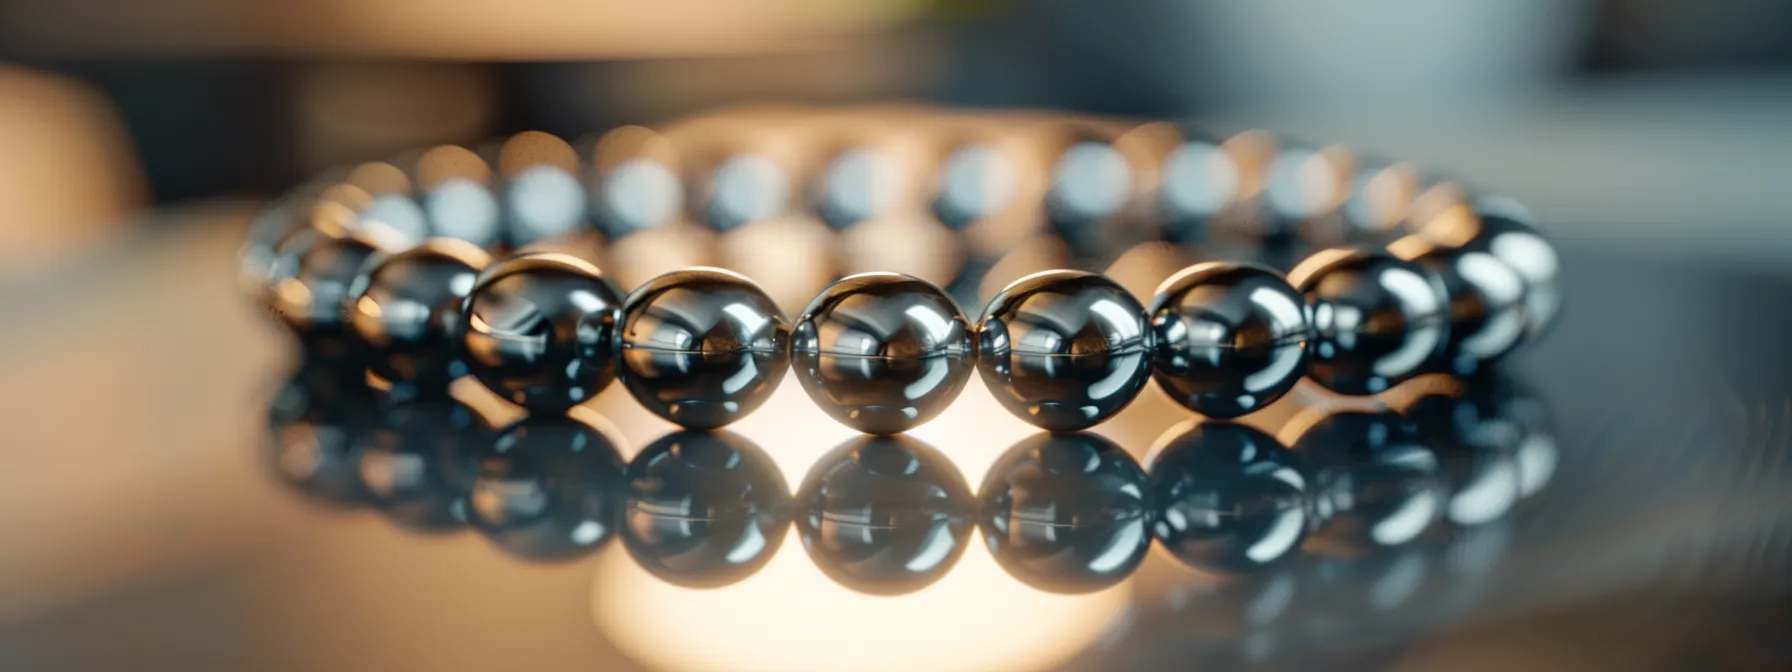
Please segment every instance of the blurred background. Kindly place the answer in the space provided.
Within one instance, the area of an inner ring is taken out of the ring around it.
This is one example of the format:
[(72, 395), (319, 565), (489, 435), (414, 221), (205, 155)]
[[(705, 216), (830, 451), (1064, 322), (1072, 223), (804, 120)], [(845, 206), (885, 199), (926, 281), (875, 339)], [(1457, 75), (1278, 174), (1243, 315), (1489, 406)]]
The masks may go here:
[[(1519, 197), (1570, 235), (1607, 235), (1774, 261), (1792, 245), (1778, 200), (1792, 147), (1792, 4), (1744, 0), (1415, 0), (1207, 2), (1003, 0), (672, 0), (654, 3), (536, 0), (507, 3), (314, 0), (3, 0), (0, 7), (0, 262), (10, 276), (139, 234), (133, 213), (220, 198), (269, 196), (327, 166), (369, 160), (440, 143), (470, 143), (533, 128), (569, 137), (746, 102), (839, 103), (898, 99), (971, 107), (1052, 107), (1125, 116), (1202, 119), (1225, 129), (1265, 127), (1317, 142), (1341, 142), (1380, 156), (1417, 159)], [(1701, 245), (1713, 237), (1759, 239), (1766, 245)]]

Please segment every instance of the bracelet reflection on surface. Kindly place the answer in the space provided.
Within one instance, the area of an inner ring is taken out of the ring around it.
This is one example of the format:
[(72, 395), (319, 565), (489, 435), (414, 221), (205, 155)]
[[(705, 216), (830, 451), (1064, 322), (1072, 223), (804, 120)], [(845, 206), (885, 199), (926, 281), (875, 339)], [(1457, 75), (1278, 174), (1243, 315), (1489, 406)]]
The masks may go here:
[[(1304, 574), (1337, 583), (1337, 571), (1379, 573), (1359, 585), (1363, 604), (1385, 611), (1414, 593), (1410, 553), (1446, 531), (1489, 528), (1550, 478), (1555, 451), (1541, 404), (1508, 379), (1429, 379), (1378, 399), (1325, 399), (1306, 394), (1245, 424), (1191, 420), (1165, 430), (1148, 452), (1090, 433), (1023, 435), (976, 475), (975, 450), (942, 441), (938, 449), (910, 436), (854, 438), (811, 461), (774, 440), (779, 434), (672, 431), (633, 451), (614, 424), (585, 407), (566, 417), (503, 423), (481, 400), (378, 402), (351, 375), (314, 364), (289, 379), (269, 416), (277, 474), (309, 499), (374, 510), (405, 529), (435, 534), (471, 527), (505, 553), (529, 561), (562, 562), (587, 557), (619, 537), (620, 552), (598, 554), (594, 604), (601, 627), (638, 656), (660, 656), (689, 626), (653, 633), (650, 625), (736, 616), (777, 603), (804, 624), (846, 612), (879, 623), (931, 622), (928, 642), (950, 637), (940, 614), (999, 603), (1004, 613), (1031, 613), (1014, 625), (1056, 633), (1069, 654), (1086, 646), (1133, 601), (1129, 580), (1152, 573), (1150, 546), (1196, 570), (1173, 572), (1171, 602), (1235, 600), (1242, 590), (1262, 604), (1240, 619), (1250, 624), (1278, 612), (1276, 587)], [(730, 646), (775, 653), (777, 637), (751, 628)], [(1328, 589), (1324, 618), (1337, 619), (1347, 600)], [(707, 667), (698, 660), (667, 663), (674, 668)], [(800, 665), (804, 660), (773, 656), (765, 661)]]

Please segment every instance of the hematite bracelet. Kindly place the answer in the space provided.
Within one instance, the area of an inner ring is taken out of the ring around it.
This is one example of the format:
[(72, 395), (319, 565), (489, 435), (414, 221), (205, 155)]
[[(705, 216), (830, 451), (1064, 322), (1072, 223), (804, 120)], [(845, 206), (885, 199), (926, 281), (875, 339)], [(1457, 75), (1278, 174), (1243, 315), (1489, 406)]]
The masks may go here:
[[(500, 170), (509, 178), (486, 192), (504, 202), (501, 208), (473, 208), (481, 182), (461, 177), (423, 195), (370, 193), (325, 179), (280, 202), (244, 249), (244, 268), (268, 306), (311, 347), (360, 349), (370, 375), (406, 394), (441, 394), (451, 380), (470, 374), (498, 395), (538, 413), (560, 413), (591, 398), (618, 377), (643, 407), (688, 429), (714, 429), (751, 413), (774, 391), (791, 365), (810, 397), (837, 421), (868, 434), (895, 434), (929, 421), (951, 403), (975, 369), (1004, 408), (1044, 429), (1067, 432), (1096, 425), (1128, 406), (1152, 378), (1177, 403), (1210, 418), (1242, 417), (1277, 400), (1304, 376), (1340, 394), (1373, 394), (1428, 370), (1465, 374), (1486, 366), (1547, 327), (1558, 307), (1556, 254), (1519, 209), (1497, 200), (1472, 198), (1445, 182), (1443, 205), (1402, 204), (1392, 225), (1353, 226), (1349, 210), (1388, 170), (1363, 171), (1356, 193), (1318, 200), (1302, 191), (1318, 152), (1288, 149), (1269, 161), (1253, 198), (1193, 199), (1186, 179), (1192, 156), (1223, 157), (1226, 144), (1182, 139), (1159, 167), (1163, 180), (1142, 210), (1078, 191), (1076, 162), (1119, 146), (1073, 134), (1056, 162), (1042, 228), (1086, 257), (1154, 221), (1156, 239), (1190, 244), (1199, 256), (1221, 256), (1212, 231), (1250, 199), (1257, 216), (1239, 218), (1253, 234), (1231, 260), (1202, 261), (1168, 277), (1146, 303), (1107, 276), (1080, 270), (1047, 270), (1022, 277), (995, 294), (973, 324), (947, 290), (912, 275), (884, 272), (852, 274), (827, 286), (792, 323), (762, 287), (733, 271), (694, 267), (654, 277), (626, 296), (591, 255), (552, 243), (589, 239), (594, 232), (623, 238), (641, 228), (614, 223), (613, 207), (591, 207), (581, 188), (577, 156)], [(948, 228), (966, 229), (964, 198), (943, 188), (928, 211)], [(837, 230), (852, 225), (838, 199), (820, 198), (816, 217)], [(716, 211), (713, 184), (701, 218), (719, 230), (744, 225)], [(615, 165), (596, 191), (613, 197), (628, 167)], [(968, 144), (946, 158), (943, 171), (962, 170)], [(1204, 209), (1210, 222), (1193, 227), (1190, 213)], [(443, 205), (452, 197), (466, 203), (472, 214)]]

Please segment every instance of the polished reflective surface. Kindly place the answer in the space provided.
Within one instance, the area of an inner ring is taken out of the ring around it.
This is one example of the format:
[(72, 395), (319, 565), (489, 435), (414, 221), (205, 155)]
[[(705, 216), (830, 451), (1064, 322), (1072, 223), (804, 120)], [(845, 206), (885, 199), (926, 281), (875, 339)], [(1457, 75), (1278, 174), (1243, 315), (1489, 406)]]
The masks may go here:
[(463, 301), (473, 289), (478, 273), (492, 261), (486, 253), (466, 242), (450, 239), (434, 239), (420, 246), (370, 261), (371, 266), (358, 277), (343, 304), (351, 326), (370, 351), (369, 370), (392, 385), (412, 387), (419, 394), (440, 394), (449, 382), (467, 372), (458, 338)]
[(1149, 335), (1145, 328), (1144, 308), (1126, 290), (1101, 275), (1075, 271), (1052, 271), (1027, 276), (1009, 285), (990, 301), (978, 326), (978, 368), (986, 385), (1005, 408), (1027, 422), (1050, 431), (1081, 430), (1097, 424), (1126, 408), (1149, 380)]
[(808, 474), (797, 493), (797, 527), (806, 550), (822, 572), (850, 588), (871, 594), (894, 595), (920, 590), (949, 572), (965, 549), (975, 506), (970, 490), (952, 460), (931, 447), (908, 437), (864, 437), (850, 441), (824, 456)]
[(758, 286), (736, 273), (715, 269), (689, 269), (657, 277), (633, 292), (627, 300), (622, 335), (623, 382), (637, 401), (659, 416), (690, 429), (715, 429), (754, 412), (778, 388), (787, 369), (790, 327), (775, 303)]
[(457, 328), (470, 372), (491, 391), (510, 402), (541, 413), (558, 414), (593, 397), (615, 379), (617, 367), (615, 341), (621, 319), (622, 300), (613, 283), (591, 264), (568, 255), (547, 253), (526, 255), (501, 262), (481, 273), (467, 300)]
[(1407, 261), (1414, 262), (1441, 282), (1448, 301), (1447, 308), (1450, 322), (1447, 341), (1436, 353), (1435, 369), (1458, 375), (1471, 374), (1498, 360), (1520, 344), (1525, 337), (1527, 326), (1524, 280), (1509, 265), (1488, 253), (1439, 245), (1413, 236), (1395, 243), (1390, 249)]
[(385, 410), (354, 455), (354, 463), (370, 504), (402, 527), (418, 532), (441, 532), (454, 530), (465, 524), (464, 501), (470, 479), (473, 451), (491, 440), (489, 429), (475, 410), (453, 399), (421, 399), (398, 402)]
[(628, 466), (624, 541), (632, 558), (657, 577), (679, 585), (710, 588), (733, 584), (760, 570), (780, 546), (790, 525), (792, 506), (789, 489), (771, 457), (743, 437), (726, 432), (674, 431), (646, 447)]
[(1528, 334), (1533, 337), (1541, 336), (1556, 320), (1562, 301), (1560, 284), (1561, 262), (1556, 246), (1538, 231), (1528, 212), (1507, 200), (1485, 197), (1473, 204), (1472, 212), (1466, 206), (1450, 209), (1420, 228), (1421, 234), (1447, 245), (1456, 246), (1468, 251), (1486, 253), (1501, 261), (1518, 273), (1525, 283), (1525, 307)]
[(1450, 325), (1447, 304), (1441, 283), (1415, 263), (1403, 261), (1383, 252), (1339, 249), (1317, 253), (1290, 273), (1290, 281), (1307, 296), (1315, 332), (1308, 369), (1309, 377), (1335, 392), (1360, 395), (1378, 393), (1422, 371), (1443, 345)]
[(922, 280), (896, 273), (868, 273), (847, 277), (829, 286), (810, 304), (796, 324), (791, 347), (792, 363), (804, 388), (817, 405), (841, 423), (869, 434), (890, 434), (905, 431), (933, 419), (956, 398), (971, 373), (973, 349), (969, 325), (956, 304), (938, 288)]
[(1311, 535), (1322, 552), (1352, 554), (1404, 544), (1415, 539), (1444, 514), (1448, 497), (1437, 452), (1420, 442), (1409, 420), (1391, 412), (1346, 411), (1326, 417), (1302, 433), (1292, 448), (1305, 459), (1312, 474), (1316, 530)]
[(1146, 475), (1134, 458), (1112, 442), (1088, 433), (1037, 434), (1016, 444), (994, 462), (979, 491), (980, 507), (979, 525), (989, 550), (1010, 573), (1026, 584), (1051, 592), (1080, 593), (1112, 586), (1133, 573), (1151, 545), (1151, 504), (1146, 487)]
[(1249, 426), (1222, 421), (1189, 422), (1183, 431), (1171, 430), (1153, 451), (1149, 492), (1156, 514), (1153, 531), (1168, 550), (1185, 563), (1202, 570), (1225, 573), (1257, 571), (1294, 556), (1308, 532), (1310, 483), (1301, 459), (1268, 434)]
[(1149, 324), (1154, 341), (1154, 378), (1165, 393), (1184, 406), (1209, 417), (1230, 418), (1253, 412), (1281, 398), (1306, 372), (1310, 331), (1301, 297), (1281, 276), (1270, 269), (1248, 264), (1212, 262), (1192, 266), (1167, 279), (1158, 289), (1149, 309)]
[(371, 240), (353, 235), (330, 235), (313, 228), (303, 228), (280, 240), (273, 250), (261, 299), (269, 310), (314, 350), (343, 345), (349, 328), (344, 316), (344, 302), (362, 266), (379, 251)]
[(621, 462), (613, 442), (601, 430), (574, 417), (545, 414), (524, 419), (497, 433), (490, 443), (470, 449), (472, 475), (467, 485), (466, 520), (497, 547), (524, 558), (559, 561), (580, 558), (598, 549), (614, 535), (620, 515)]

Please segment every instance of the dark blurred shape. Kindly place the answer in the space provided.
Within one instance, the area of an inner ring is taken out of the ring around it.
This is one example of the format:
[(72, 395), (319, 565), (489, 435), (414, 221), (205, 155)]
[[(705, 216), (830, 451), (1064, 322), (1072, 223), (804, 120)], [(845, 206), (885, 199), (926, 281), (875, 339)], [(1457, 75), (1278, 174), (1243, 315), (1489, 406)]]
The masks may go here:
[(263, 297), (264, 307), (293, 332), (312, 356), (342, 358), (359, 351), (360, 347), (345, 314), (345, 308), (356, 279), (368, 261), (379, 254), (382, 243), (354, 233), (331, 234), (315, 227), (303, 227), (281, 240), (272, 250)]
[(1297, 553), (1308, 531), (1311, 484), (1300, 459), (1271, 436), (1248, 426), (1220, 421), (1205, 421), (1174, 428), (1160, 440), (1151, 464), (1148, 493), (1155, 508), (1154, 534), (1172, 554), (1197, 569), (1223, 573), (1244, 573), (1276, 565)]
[(580, 558), (595, 551), (613, 536), (622, 511), (623, 485), (621, 461), (614, 443), (598, 428), (579, 419), (587, 414), (581, 413), (570, 417), (563, 415), (532, 416), (500, 431), (488, 444), (472, 445), (466, 461), (472, 470), (466, 503), (466, 517), (469, 524), (505, 551), (527, 559), (558, 561)]
[(465, 523), (464, 509), (472, 472), (467, 457), (473, 453), (471, 447), (489, 443), (489, 428), (472, 408), (453, 400), (424, 399), (386, 404), (374, 429), (368, 433), (365, 444), (355, 454), (360, 479), (372, 505), (400, 527), (416, 532), (435, 533), (457, 530)]
[(475, 285), (476, 277), (492, 260), (488, 253), (464, 241), (436, 238), (408, 250), (374, 258), (356, 279), (344, 303), (346, 318), (368, 350), (369, 371), (389, 387), (388, 393), (396, 397), (446, 396), (448, 383), (468, 373), (458, 335), (462, 304)]
[(279, 479), (318, 501), (351, 507), (365, 503), (368, 493), (363, 489), (356, 451), (365, 444), (376, 419), (373, 393), (363, 384), (359, 367), (307, 358), (276, 392), (266, 415), (271, 464)]
[(758, 571), (780, 547), (791, 522), (791, 494), (772, 457), (741, 436), (726, 432), (674, 431), (649, 445), (631, 461), (627, 471), (628, 492), (622, 539), (635, 561), (659, 578), (681, 586), (715, 588), (735, 583)]
[(1152, 511), (1144, 472), (1130, 455), (1108, 440), (1089, 433), (1041, 433), (1022, 440), (995, 461), (979, 491), (981, 503), (980, 525), (990, 552), (1008, 572), (1029, 586), (1056, 593), (1085, 593), (1113, 585), (1131, 575), (1150, 548)]
[(1431, 448), (1419, 443), (1406, 419), (1391, 412), (1342, 411), (1324, 418), (1301, 434), (1292, 447), (1307, 463), (1312, 473), (1315, 527), (1308, 543), (1322, 552), (1357, 555), (1407, 543), (1426, 531), (1444, 512), (1447, 503), (1438, 456)]
[(976, 504), (966, 482), (950, 459), (933, 448), (905, 435), (883, 437), (867, 436), (851, 440), (827, 454), (811, 470), (799, 490), (797, 526), (807, 551), (820, 569), (840, 584), (863, 593), (892, 595), (914, 592), (935, 582), (954, 566), (966, 547)]

